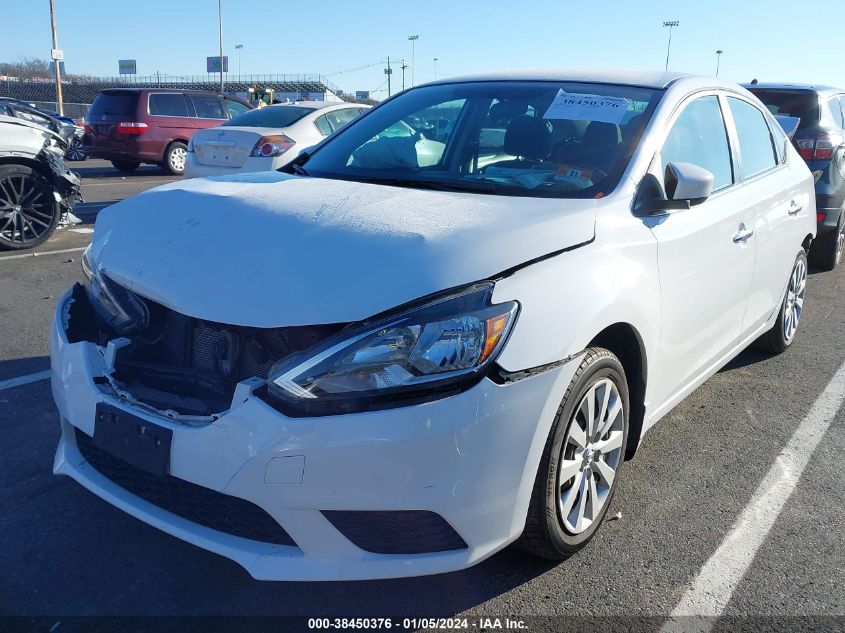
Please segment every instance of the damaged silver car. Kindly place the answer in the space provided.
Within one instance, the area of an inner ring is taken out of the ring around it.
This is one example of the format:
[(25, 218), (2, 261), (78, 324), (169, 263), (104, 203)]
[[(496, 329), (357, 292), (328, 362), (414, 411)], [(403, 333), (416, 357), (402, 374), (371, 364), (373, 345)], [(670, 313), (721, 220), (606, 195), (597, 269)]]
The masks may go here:
[(63, 157), (68, 145), (58, 134), (34, 123), (0, 114), (0, 250), (21, 250), (38, 246), (48, 239), (81, 198), (79, 177), (66, 166)]

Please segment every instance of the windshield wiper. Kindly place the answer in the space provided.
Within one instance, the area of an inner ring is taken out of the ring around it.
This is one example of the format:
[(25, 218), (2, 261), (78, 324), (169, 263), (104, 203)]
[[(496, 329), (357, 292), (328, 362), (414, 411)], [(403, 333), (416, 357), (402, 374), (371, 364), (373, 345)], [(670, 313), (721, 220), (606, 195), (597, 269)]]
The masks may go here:
[(291, 166), (292, 171), (297, 175), (305, 176), (309, 176), (307, 170), (301, 165), (294, 162)]
[(430, 189), (441, 191), (464, 191), (478, 193), (496, 193), (497, 187), (494, 183), (474, 181), (473, 182), (459, 181), (444, 181), (417, 179), (385, 178), (362, 178), (361, 181), (377, 184), (410, 188)]

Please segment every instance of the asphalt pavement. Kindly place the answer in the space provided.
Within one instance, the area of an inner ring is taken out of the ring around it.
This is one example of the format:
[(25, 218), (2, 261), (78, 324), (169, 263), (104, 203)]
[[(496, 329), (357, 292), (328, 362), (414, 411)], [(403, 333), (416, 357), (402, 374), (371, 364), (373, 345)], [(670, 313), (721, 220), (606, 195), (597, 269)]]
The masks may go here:
[[(0, 615), (42, 616), (57, 619), (85, 615), (162, 616), (280, 615), (342, 617), (390, 615), (395, 617), (466, 616), (479, 627), (479, 618), (511, 616), (541, 627), (565, 617), (587, 631), (601, 621), (625, 627), (636, 619), (658, 629), (729, 535), (812, 406), (845, 361), (845, 266), (833, 273), (812, 272), (798, 339), (788, 352), (775, 358), (755, 351), (745, 352), (677, 407), (647, 435), (637, 456), (622, 468), (620, 485), (608, 515), (621, 517), (606, 523), (588, 547), (562, 564), (539, 560), (509, 548), (469, 570), (423, 578), (346, 583), (275, 583), (254, 581), (235, 563), (159, 532), (101, 501), (69, 479), (52, 476), (51, 467), (59, 430), (47, 380), (3, 388), (4, 382), (48, 369), (47, 330), (56, 300), (80, 276), (79, 259), (99, 210), (112, 202), (173, 179), (152, 166), (124, 176), (99, 160), (78, 164), (86, 202), (77, 212), (86, 222), (58, 233), (33, 256), (0, 255), (0, 392)], [(845, 410), (835, 414), (745, 573), (731, 591), (722, 620), (708, 623), (717, 631), (738, 623), (748, 630), (800, 630), (810, 621), (828, 630), (845, 629), (845, 491), (842, 462), (845, 445)]]

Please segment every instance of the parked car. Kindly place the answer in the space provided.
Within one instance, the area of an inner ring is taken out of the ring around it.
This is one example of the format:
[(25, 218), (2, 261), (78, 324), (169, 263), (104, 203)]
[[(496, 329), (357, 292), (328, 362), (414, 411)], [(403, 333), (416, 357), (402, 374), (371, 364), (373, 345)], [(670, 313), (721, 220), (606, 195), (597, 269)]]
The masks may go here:
[[(235, 560), (258, 579), (359, 579), (440, 573), (473, 565), (513, 542), (539, 556), (559, 560), (582, 548), (597, 532), (617, 486), (623, 461), (633, 456), (645, 431), (751, 343), (776, 353), (793, 345), (803, 312), (807, 276), (806, 251), (816, 231), (812, 175), (770, 113), (751, 93), (732, 83), (674, 73), (584, 72), (478, 76), (445, 80), (405, 90), (330, 136), (284, 170), (170, 183), (102, 210), (82, 265), (86, 281), (59, 300), (51, 334), (52, 381), (62, 431), (53, 472), (71, 477), (101, 498), (161, 530)], [(447, 111), (438, 162), (421, 168), (416, 137), (385, 134), (400, 121), (437, 119)]]
[(78, 177), (67, 168), (62, 157), (67, 147), (63, 138), (51, 130), (39, 124), (20, 118), (0, 114), (0, 250), (21, 250), (35, 247), (46, 241), (54, 232), (65, 212), (71, 210), (81, 195)]
[(84, 129), (70, 118), (49, 110), (43, 109), (16, 99), (5, 97), (0, 97), (0, 114), (25, 120), (43, 126), (58, 134), (68, 146), (65, 154), (65, 158), (72, 161), (82, 161), (86, 158), (82, 144)]
[(272, 105), (246, 112), (214, 128), (199, 131), (189, 143), (185, 171), (186, 177), (194, 177), (278, 169), (291, 161), (305, 149), (317, 143), (364, 112), (371, 106), (345, 103), (338, 104), (322, 101), (308, 101), (292, 104)]
[(104, 89), (95, 99), (86, 116), (85, 150), (88, 155), (109, 160), (119, 171), (132, 172), (142, 163), (156, 164), (173, 174), (180, 175), (184, 171), (188, 143), (197, 130), (217, 126), (222, 122), (249, 111), (252, 107), (246, 101), (234, 96), (197, 91), (150, 88), (146, 89)]
[(810, 253), (811, 262), (823, 270), (832, 270), (840, 263), (845, 247), (845, 154), (845, 90), (831, 87), (772, 83), (761, 83), (747, 86), (774, 114), (800, 118), (793, 142), (813, 173), (817, 173), (816, 189), (818, 236)]

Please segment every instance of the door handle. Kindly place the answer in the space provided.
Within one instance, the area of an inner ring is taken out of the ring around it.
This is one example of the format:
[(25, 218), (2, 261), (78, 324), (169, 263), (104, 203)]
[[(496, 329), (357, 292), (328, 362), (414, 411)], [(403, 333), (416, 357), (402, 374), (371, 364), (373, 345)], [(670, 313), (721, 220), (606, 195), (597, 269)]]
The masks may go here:
[(740, 226), (739, 230), (733, 237), (733, 242), (738, 244), (745, 243), (754, 234), (753, 230), (746, 228), (744, 224)]
[(798, 204), (793, 200), (790, 204), (788, 211), (788, 215), (793, 216), (797, 215), (803, 210), (803, 206)]

